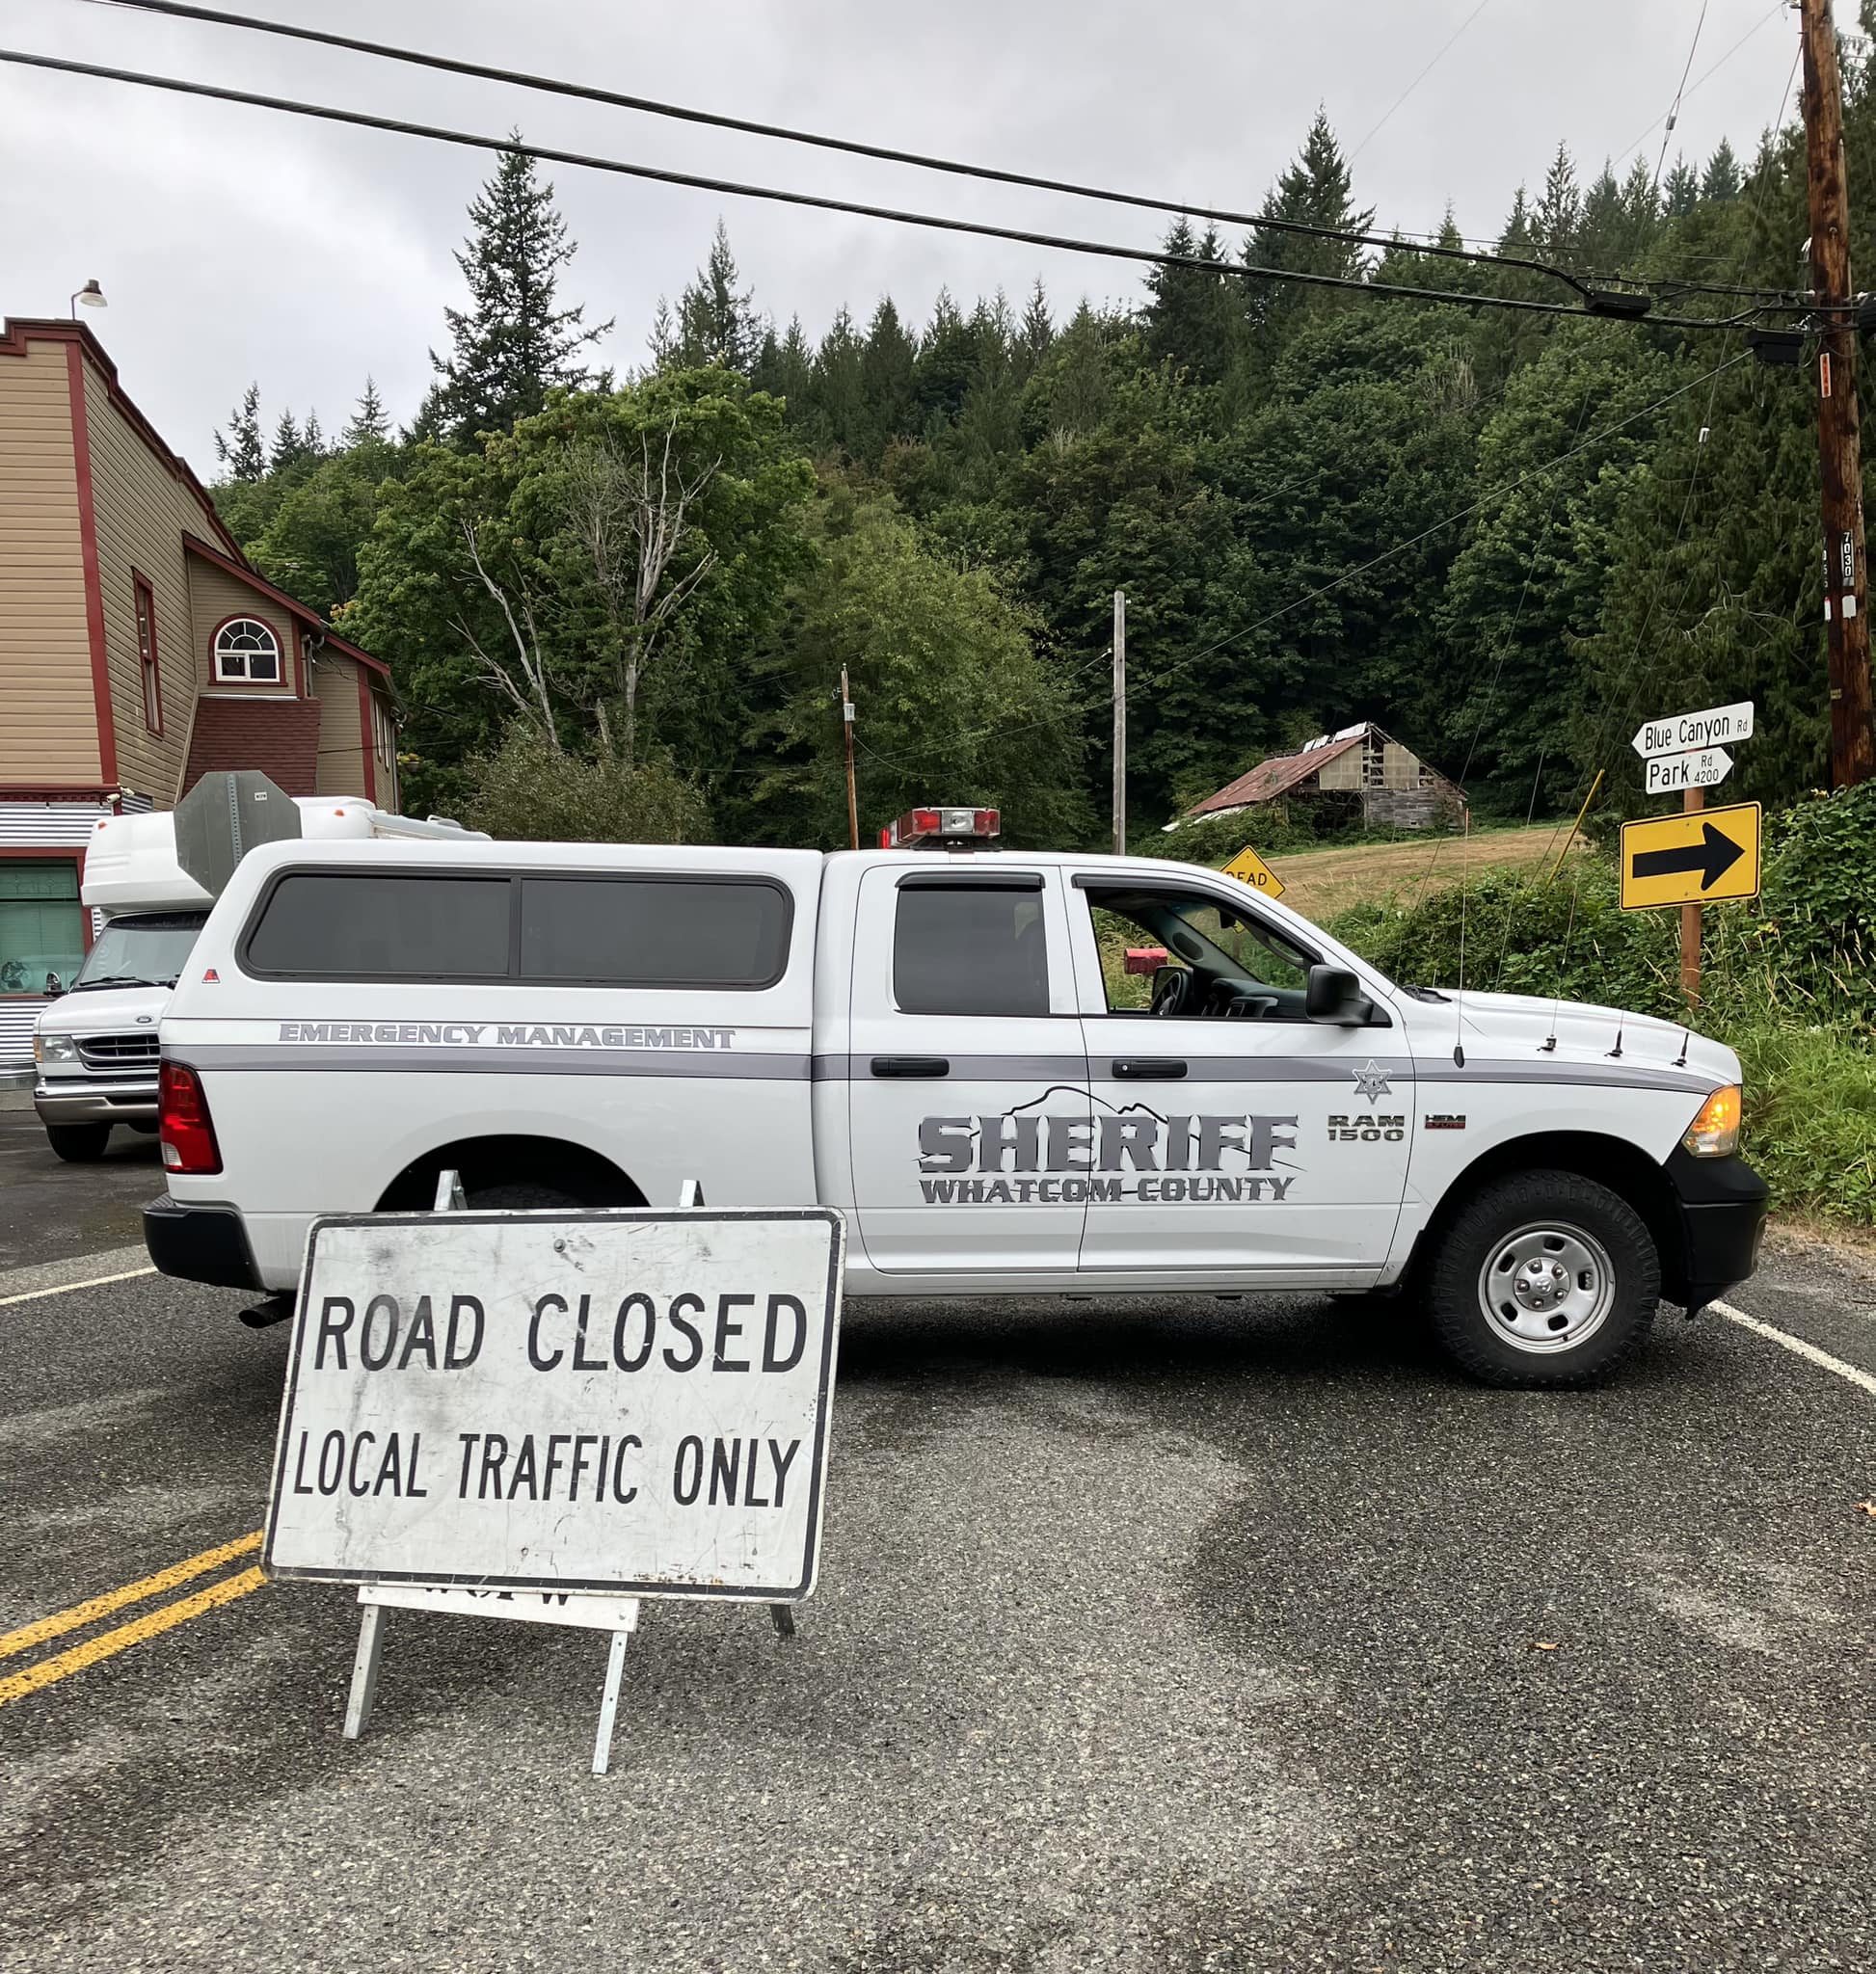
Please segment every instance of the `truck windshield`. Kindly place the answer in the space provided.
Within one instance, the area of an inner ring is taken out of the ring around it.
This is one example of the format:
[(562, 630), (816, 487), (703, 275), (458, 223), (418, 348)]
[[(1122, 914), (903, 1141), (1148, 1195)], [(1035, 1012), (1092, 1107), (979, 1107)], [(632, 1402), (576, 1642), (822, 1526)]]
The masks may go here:
[(204, 911), (127, 915), (109, 920), (82, 963), (73, 984), (73, 992), (121, 985), (174, 986), (207, 916)]

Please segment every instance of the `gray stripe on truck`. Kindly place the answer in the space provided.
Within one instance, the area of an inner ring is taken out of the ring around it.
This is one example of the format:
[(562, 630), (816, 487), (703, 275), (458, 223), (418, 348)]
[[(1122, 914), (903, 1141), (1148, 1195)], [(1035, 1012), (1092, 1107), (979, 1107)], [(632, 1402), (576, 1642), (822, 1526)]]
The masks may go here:
[(535, 1074), (787, 1080), (808, 1080), (810, 1057), (799, 1053), (699, 1053), (668, 1051), (609, 1051), (520, 1047), (335, 1047), (320, 1045), (187, 1044), (164, 1050), (164, 1056), (201, 1070), (277, 1072)]

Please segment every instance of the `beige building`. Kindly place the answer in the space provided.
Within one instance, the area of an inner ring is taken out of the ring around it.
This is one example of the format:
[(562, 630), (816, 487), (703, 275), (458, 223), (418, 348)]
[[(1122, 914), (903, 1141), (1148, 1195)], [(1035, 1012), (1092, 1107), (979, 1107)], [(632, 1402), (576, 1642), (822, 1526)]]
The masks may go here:
[(1184, 813), (1181, 822), (1237, 814), (1256, 807), (1283, 810), (1286, 804), (1327, 802), (1369, 824), (1415, 829), (1435, 827), (1457, 821), (1464, 812), (1464, 791), (1370, 721), (1312, 740), (1296, 753), (1268, 759)]
[(169, 448), (121, 387), (115, 367), (92, 333), (76, 321), (6, 321), (0, 334), (0, 1072), (29, 1057), (31, 1026), (51, 986), (67, 986), (91, 940), (90, 917), (78, 905), (84, 845), (100, 814), (172, 806), (204, 772), (259, 767), (291, 794), (362, 794), (388, 809), (397, 808), (396, 708), (387, 666), (332, 631), (316, 614), (252, 570), (186, 462)]

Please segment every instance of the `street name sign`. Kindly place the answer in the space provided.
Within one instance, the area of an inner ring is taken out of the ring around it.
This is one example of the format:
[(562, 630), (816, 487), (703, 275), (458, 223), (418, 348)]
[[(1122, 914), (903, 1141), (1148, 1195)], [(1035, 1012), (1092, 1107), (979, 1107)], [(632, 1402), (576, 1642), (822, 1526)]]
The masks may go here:
[(1648, 818), (1623, 824), (1621, 841), (1621, 903), (1623, 909), (1643, 909), (1751, 897), (1759, 890), (1761, 809), (1755, 802)]
[(1246, 846), (1223, 867), (1224, 873), (1251, 885), (1265, 895), (1274, 899), (1282, 896), (1285, 887), (1275, 874), (1252, 849)]
[(1714, 749), (1752, 737), (1754, 727), (1754, 703), (1745, 702), (1702, 711), (1679, 714), (1645, 723), (1633, 737), (1631, 745), (1643, 759), (1702, 749)]
[[(784, 1601), (807, 1597), (815, 1585), (842, 1286), (844, 1222), (831, 1210), (359, 1214), (319, 1220), (310, 1233), (286, 1381), (264, 1556), (275, 1576), (379, 1585)], [(467, 1608), (469, 1599), (413, 1597), (417, 1608)]]
[(1711, 747), (1684, 753), (1649, 758), (1646, 763), (1646, 792), (1649, 794), (1669, 794), (1718, 786), (1729, 775), (1734, 763), (1730, 755), (1725, 748)]

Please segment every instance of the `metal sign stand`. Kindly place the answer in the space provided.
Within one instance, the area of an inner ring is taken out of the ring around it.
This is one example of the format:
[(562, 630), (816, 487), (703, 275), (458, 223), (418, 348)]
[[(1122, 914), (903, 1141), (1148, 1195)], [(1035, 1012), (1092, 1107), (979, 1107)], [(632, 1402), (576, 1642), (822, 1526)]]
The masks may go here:
[[(490, 1610), (485, 1593), (447, 1587), (376, 1586), (360, 1586), (361, 1621), (342, 1735), (352, 1741), (361, 1738), (373, 1707), (381, 1663), (385, 1618), (390, 1608), (437, 1609), (482, 1615), (527, 1616), (523, 1599), (501, 1598), (515, 1609)], [(637, 1623), (640, 1600), (589, 1593), (566, 1593), (557, 1612), (544, 1612), (532, 1621), (572, 1623), (591, 1628), (595, 1619), (568, 1614), (576, 1604), (591, 1612), (610, 1610), (605, 1624), (611, 1633), (591, 1768), (595, 1776), (607, 1774), (628, 1643)], [(466, 1211), (469, 1203), (458, 1171), (440, 1172), (433, 1209), (438, 1214)], [(796, 1634), (792, 1606), (776, 1602), (768, 1607), (777, 1636), (788, 1640)], [(679, 1210), (699, 1209), (706, 1205), (700, 1181), (683, 1181), (678, 1203)]]

